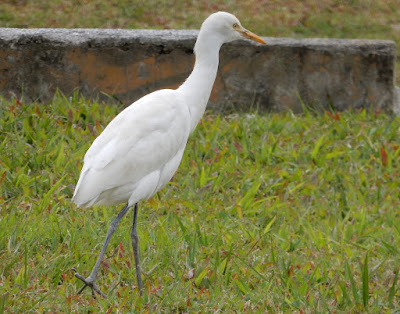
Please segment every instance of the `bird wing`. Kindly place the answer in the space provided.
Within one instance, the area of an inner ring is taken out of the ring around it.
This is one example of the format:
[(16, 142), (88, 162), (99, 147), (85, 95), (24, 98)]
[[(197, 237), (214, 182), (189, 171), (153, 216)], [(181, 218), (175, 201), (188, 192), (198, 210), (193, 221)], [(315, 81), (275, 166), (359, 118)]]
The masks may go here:
[(145, 176), (161, 168), (184, 149), (190, 132), (190, 114), (187, 107), (176, 90), (161, 90), (145, 96), (128, 107), (115, 117), (94, 142), (85, 155), (83, 168), (73, 196), (74, 202), (80, 206), (89, 206), (96, 202), (96, 198), (103, 192), (117, 187), (130, 186), (134, 187)]

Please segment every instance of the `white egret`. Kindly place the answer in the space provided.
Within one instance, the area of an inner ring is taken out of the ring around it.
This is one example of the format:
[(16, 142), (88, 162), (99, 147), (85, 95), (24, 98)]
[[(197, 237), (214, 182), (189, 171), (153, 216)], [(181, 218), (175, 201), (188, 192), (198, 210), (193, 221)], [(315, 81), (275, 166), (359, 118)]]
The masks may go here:
[(105, 296), (100, 290), (95, 281), (100, 265), (111, 237), (119, 223), (130, 207), (134, 206), (133, 225), (131, 231), (131, 241), (133, 249), (139, 291), (142, 292), (143, 287), (139, 257), (138, 236), (136, 228), (137, 223), (138, 201), (150, 198), (170, 181), (179, 165), (190, 133), (194, 130), (205, 110), (217, 74), (220, 47), (225, 43), (244, 38), (265, 44), (261, 38), (242, 27), (240, 22), (234, 15), (224, 12), (218, 12), (209, 16), (202, 24), (194, 49), (196, 59), (193, 71), (184, 83), (177, 90), (165, 89), (153, 92), (139, 99), (116, 116), (95, 140), (84, 157), (84, 164), (73, 197), (73, 202), (82, 207), (97, 205), (112, 205), (127, 203), (110, 225), (101, 251), (90, 275), (86, 279), (73, 268), (76, 277), (84, 282), (84, 286), (79, 290), (78, 295), (88, 286), (101, 295)]

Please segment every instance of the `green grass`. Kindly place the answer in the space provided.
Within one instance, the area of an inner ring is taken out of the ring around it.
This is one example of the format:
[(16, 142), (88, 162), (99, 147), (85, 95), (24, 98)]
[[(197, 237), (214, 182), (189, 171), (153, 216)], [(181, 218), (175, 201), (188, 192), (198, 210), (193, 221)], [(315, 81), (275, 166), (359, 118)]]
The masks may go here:
[[(400, 119), (374, 112), (316, 113), (306, 110), (303, 115), (284, 114), (216, 116), (208, 113), (190, 139), (180, 168), (170, 184), (149, 201), (141, 203), (138, 228), (145, 285), (144, 297), (138, 295), (129, 236), (132, 212), (124, 218), (112, 239), (98, 278), (101, 289), (110, 296), (106, 299), (93, 299), (89, 291), (76, 296), (81, 284), (68, 269), (75, 266), (81, 274), (88, 275), (95, 262), (110, 222), (120, 208), (96, 207), (84, 210), (77, 209), (70, 201), (82, 164), (84, 153), (94, 139), (121, 108), (87, 101), (76, 96), (69, 99), (57, 95), (50, 104), (25, 104), (17, 100), (0, 100), (0, 312), (140, 311), (191, 312), (235, 311), (372, 312), (387, 312), (400, 307), (399, 287), (400, 207)], [(367, 38), (390, 39), (400, 45), (398, 0), (246, 1), (223, 0), (210, 5), (205, 1), (150, 1), (142, 2), (103, 0), (81, 1), (16, 0), (0, 2), (0, 27), (175, 28), (198, 28), (206, 16), (219, 9), (235, 13), (246, 27), (264, 36)], [(397, 86), (400, 82), (399, 61), (397, 67)]]
[(256, 113), (226, 116), (206, 115), (190, 139), (181, 165), (172, 182), (149, 201), (140, 203), (138, 234), (139, 232), (145, 291), (143, 298), (138, 295), (129, 236), (132, 212), (124, 218), (111, 241), (97, 281), (108, 299), (93, 299), (89, 291), (75, 295), (81, 284), (68, 269), (75, 266), (82, 275), (88, 275), (95, 262), (110, 222), (120, 208), (104, 207), (78, 209), (70, 201), (86, 149), (109, 121), (119, 112), (120, 108), (88, 101), (76, 95), (70, 99), (57, 95), (50, 104), (25, 104), (18, 100), (0, 100), (0, 311), (13, 312), (162, 311), (168, 312), (207, 311), (281, 311), (326, 312), (331, 311), (362, 312), (387, 312), (400, 306), (399, 288), (400, 206), (400, 119), (376, 112), (316, 113), (307, 110), (301, 116), (290, 113), (260, 115)]
[(400, 85), (400, 19), (399, 0), (386, 0), (382, 1), (370, 0), (307, 0), (303, 1), (293, 0), (248, 0), (244, 1), (230, 0), (218, 0), (210, 4), (206, 1), (198, 1), (176, 0), (172, 1), (160, 0), (135, 1), (125, 0), (57, 1), (51, 0), (15, 0), (0, 2), (0, 27), (14, 27), (35, 28), (39, 27), (94, 28), (149, 28), (153, 29), (168, 28), (191, 28), (198, 29), (205, 18), (214, 11), (223, 10), (236, 14), (244, 26), (263, 36), (284, 37), (321, 37), (382, 39), (393, 40), (397, 43), (398, 50), (397, 75), (397, 85)]

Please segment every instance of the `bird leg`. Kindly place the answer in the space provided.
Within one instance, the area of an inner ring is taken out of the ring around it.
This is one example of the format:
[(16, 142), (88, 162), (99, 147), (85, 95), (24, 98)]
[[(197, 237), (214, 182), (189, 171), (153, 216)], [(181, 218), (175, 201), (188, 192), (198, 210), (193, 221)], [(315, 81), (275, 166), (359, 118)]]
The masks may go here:
[(101, 295), (102, 297), (106, 297), (106, 295), (102, 293), (95, 282), (99, 267), (104, 256), (106, 250), (111, 238), (117, 227), (120, 221), (130, 208), (129, 204), (126, 204), (118, 215), (111, 223), (108, 230), (104, 244), (95, 264), (89, 277), (85, 278), (78, 273), (75, 268), (70, 269), (75, 271), (75, 277), (83, 281), (85, 285), (78, 291), (78, 295), (88, 286), (94, 291)]
[(138, 287), (140, 295), (142, 295), (143, 285), (141, 271), (139, 253), (139, 238), (137, 232), (137, 220), (138, 204), (136, 203), (134, 208), (134, 212), (133, 223), (131, 233), (131, 242), (133, 250), (134, 257), (137, 277)]

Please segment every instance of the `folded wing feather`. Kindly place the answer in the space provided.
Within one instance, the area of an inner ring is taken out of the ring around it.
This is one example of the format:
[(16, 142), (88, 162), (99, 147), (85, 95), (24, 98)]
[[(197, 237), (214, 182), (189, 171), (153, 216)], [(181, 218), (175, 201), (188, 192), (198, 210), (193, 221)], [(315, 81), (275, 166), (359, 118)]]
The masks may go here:
[[(79, 180), (76, 187), (73, 199), (78, 206), (86, 207), (97, 203), (104, 204), (112, 204), (127, 201), (132, 193), (142, 184), (140, 188), (148, 190), (147, 194), (153, 194), (162, 187), (158, 185), (159, 180), (168, 182), (170, 178), (156, 178), (157, 175), (161, 176), (165, 165), (178, 167), (185, 146), (190, 132), (189, 111), (179, 97), (179, 92), (172, 90), (160, 90), (142, 98), (124, 110), (110, 123), (93, 143), (85, 155), (84, 163)], [(115, 194), (114, 199), (102, 200), (102, 195), (112, 199)], [(118, 189), (121, 193), (106, 193)], [(173, 169), (172, 173), (177, 169)]]

